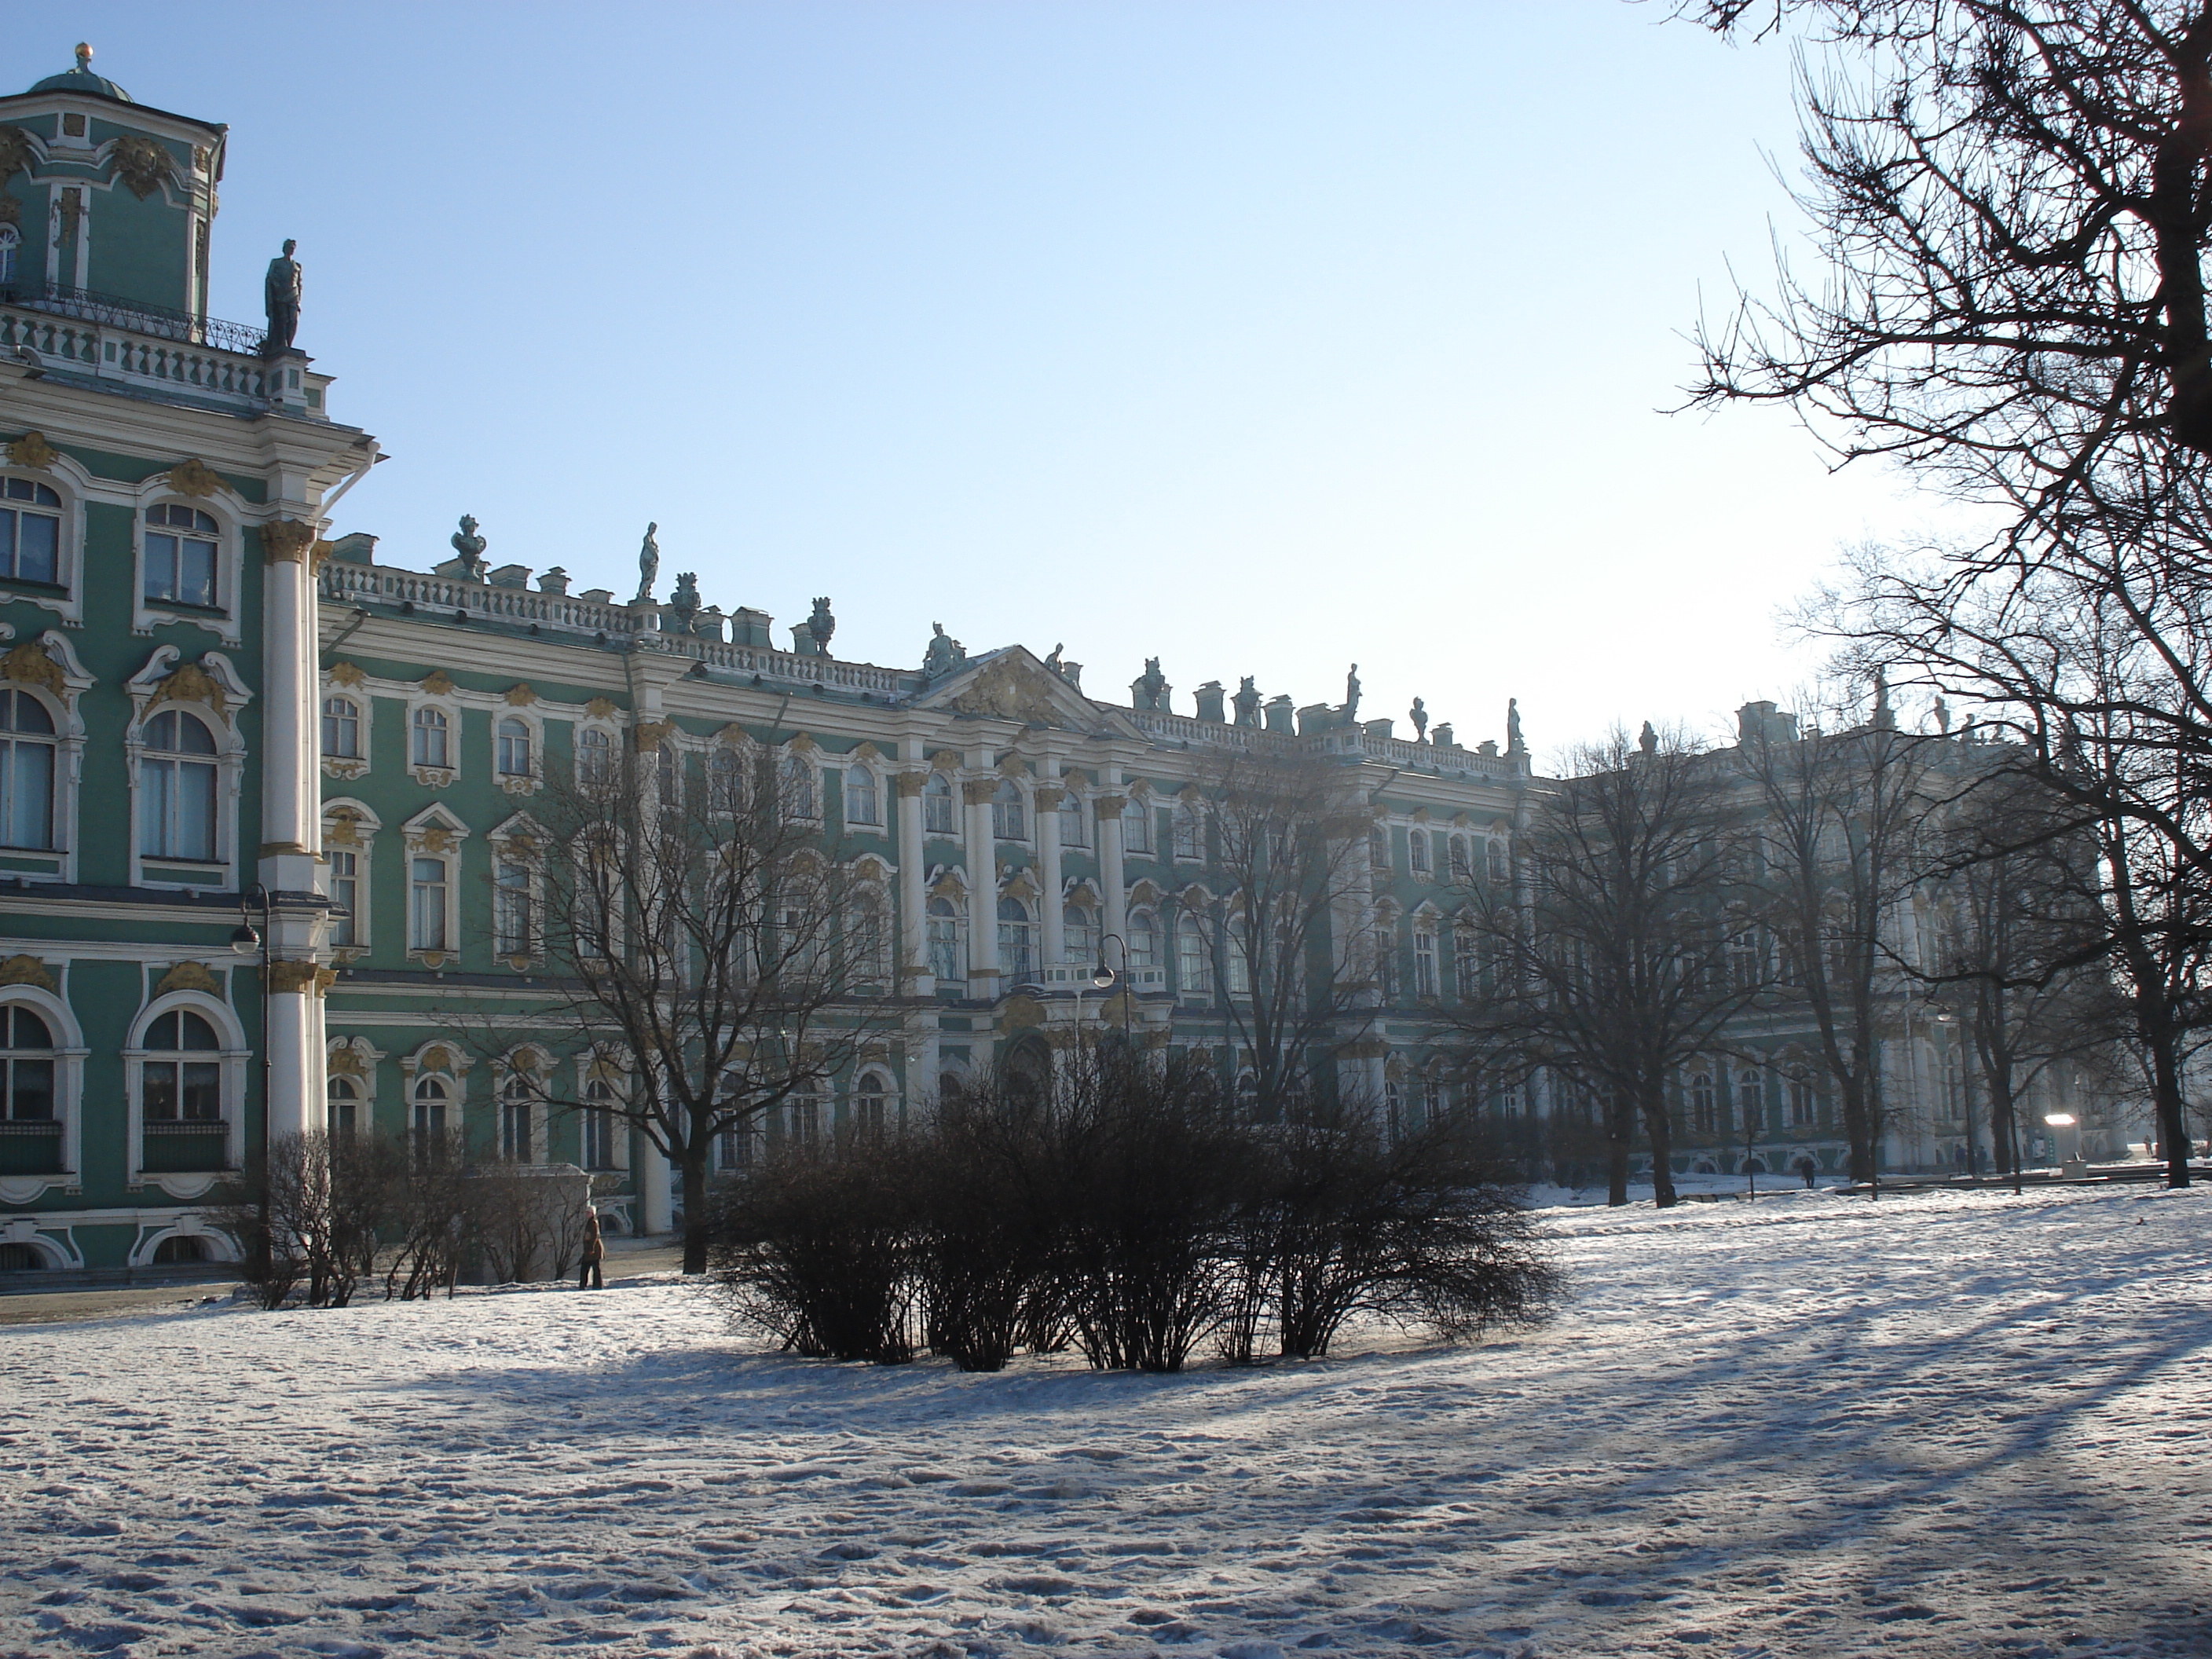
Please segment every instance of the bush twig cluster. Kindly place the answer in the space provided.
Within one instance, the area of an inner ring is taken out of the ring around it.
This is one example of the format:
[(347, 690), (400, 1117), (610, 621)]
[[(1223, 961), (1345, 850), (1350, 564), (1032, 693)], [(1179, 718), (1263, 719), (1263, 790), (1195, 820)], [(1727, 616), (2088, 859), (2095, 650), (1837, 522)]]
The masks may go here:
[(1310, 1106), (1288, 1121), (1263, 1125), (1237, 1111), (1204, 1065), (1115, 1050), (1062, 1058), (1048, 1079), (1002, 1074), (902, 1131), (771, 1147), (725, 1190), (716, 1224), (715, 1281), (739, 1321), (806, 1356), (900, 1364), (925, 1351), (949, 1357), (963, 1370), (1001, 1370), (1015, 1352), (1078, 1347), (1096, 1369), (1176, 1371), (1207, 1341), (1229, 1363), (1325, 1354), (1348, 1320), (1362, 1313), (1455, 1340), (1546, 1313), (1559, 1282), (1500, 1163), (1469, 1126), (1443, 1121), (1393, 1138), (1371, 1113), (1350, 1105)]

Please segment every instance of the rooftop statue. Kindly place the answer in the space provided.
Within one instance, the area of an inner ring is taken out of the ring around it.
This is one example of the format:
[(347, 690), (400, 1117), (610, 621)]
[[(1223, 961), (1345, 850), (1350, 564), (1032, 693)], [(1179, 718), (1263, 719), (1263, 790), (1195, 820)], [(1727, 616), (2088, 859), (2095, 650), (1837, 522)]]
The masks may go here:
[(1638, 741), (1639, 751), (1648, 757), (1656, 755), (1659, 743), (1659, 738), (1652, 723), (1647, 720), (1643, 725)]
[(1063, 675), (1065, 671), (1063, 659), (1064, 643), (1057, 641), (1043, 665), (1050, 672), (1057, 675)]
[(1358, 676), (1357, 663), (1352, 663), (1347, 675), (1346, 697), (1343, 712), (1345, 724), (1350, 725), (1355, 721), (1361, 695), (1361, 684)]
[(1507, 754), (1511, 755), (1525, 754), (1526, 750), (1517, 705), (1517, 699), (1509, 698), (1507, 718)]
[(926, 651), (921, 671), (925, 678), (934, 678), (952, 671), (966, 662), (966, 653), (961, 642), (947, 635), (941, 622), (933, 623), (933, 634)]
[(449, 540), (471, 580), (482, 578), (485, 562), (483, 556), (488, 544), (487, 539), (477, 533), (479, 522), (471, 515), (465, 514), (459, 520), (459, 530)]
[(1160, 658), (1146, 658), (1145, 672), (1132, 684), (1133, 707), (1138, 709), (1167, 713), (1170, 685), (1160, 668)]
[(1425, 742), (1430, 718), (1423, 699), (1418, 696), (1413, 698), (1409, 713), (1409, 719), (1416, 732), (1416, 743)]
[(1255, 687), (1254, 677), (1240, 677), (1239, 689), (1232, 700), (1235, 714), (1234, 725), (1242, 727), (1258, 727), (1261, 724), (1260, 710), (1261, 698)]
[(679, 573), (669, 607), (675, 616), (677, 623), (676, 631), (688, 634), (693, 632), (697, 617), (702, 608), (696, 573)]
[(831, 610), (831, 599), (826, 595), (813, 598), (811, 612), (805, 624), (806, 631), (813, 641), (816, 655), (826, 658), (830, 655), (829, 643), (836, 630), (836, 623)]
[(283, 242), (282, 253), (270, 263), (265, 277), (264, 292), (268, 328), (262, 349), (271, 354), (292, 350), (299, 319), (303, 287), (301, 267), (293, 257), (298, 244), (289, 238)]
[(659, 553), (656, 539), (657, 521), (650, 522), (644, 535), (639, 556), (641, 583), (633, 604), (653, 603), (653, 590), (657, 582)]

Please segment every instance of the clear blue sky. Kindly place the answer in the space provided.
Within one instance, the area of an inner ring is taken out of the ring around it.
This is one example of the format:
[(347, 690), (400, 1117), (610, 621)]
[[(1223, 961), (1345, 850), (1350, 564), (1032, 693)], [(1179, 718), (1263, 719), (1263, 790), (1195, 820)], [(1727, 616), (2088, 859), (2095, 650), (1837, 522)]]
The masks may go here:
[(1399, 716), (1417, 693), (1468, 742), (1499, 735), (1510, 694), (1541, 757), (1618, 719), (1715, 726), (1746, 697), (1788, 696), (1815, 665), (1777, 620), (1846, 542), (1923, 528), (1929, 511), (1880, 473), (1828, 475), (1809, 440), (1778, 415), (1663, 416), (1692, 365), (1682, 333), (1737, 269), (1765, 276), (1770, 218), (1791, 223), (1767, 156), (1793, 160), (1786, 50), (1730, 47), (1621, 0), (1510, 0), (1510, 3), (1135, 3), (417, 4), (46, 4), (15, 17), (0, 74), (16, 85), (66, 67), (76, 40), (139, 100), (233, 125), (215, 258), (216, 314), (258, 321), (260, 270), (283, 236), (297, 237), (307, 280), (300, 343), (337, 378), (333, 413), (376, 434), (393, 457), (343, 503), (337, 529), (372, 531), (391, 562), (427, 568), (465, 510), (481, 519), (494, 561), (567, 567), (575, 586), (633, 587), (639, 532), (658, 520), (664, 581), (696, 568), (708, 601), (771, 611), (781, 644), (816, 593), (835, 598), (839, 655), (917, 663), (934, 619), (974, 649), (1064, 641), (1094, 693), (1115, 696), (1158, 653), (1182, 711), (1207, 678), (1333, 701), (1357, 659), (1371, 714)]

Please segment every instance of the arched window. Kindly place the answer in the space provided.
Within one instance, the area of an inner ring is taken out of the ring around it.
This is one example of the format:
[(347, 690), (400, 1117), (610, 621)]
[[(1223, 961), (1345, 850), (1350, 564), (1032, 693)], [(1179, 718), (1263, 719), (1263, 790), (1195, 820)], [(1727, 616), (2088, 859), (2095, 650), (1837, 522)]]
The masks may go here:
[(1463, 835), (1455, 834), (1449, 838), (1449, 853), (1450, 875), (1461, 880), (1470, 879), (1471, 874), (1468, 838)]
[(1058, 805), (1060, 842), (1065, 848), (1081, 848), (1088, 845), (1088, 806), (1077, 788), (1072, 785), (1065, 787)]
[(1000, 899), (998, 905), (998, 941), (1002, 973), (1017, 981), (1033, 977), (1036, 971), (1035, 929), (1027, 904), (1020, 899), (1008, 896)]
[(994, 791), (992, 806), (994, 836), (995, 839), (1020, 841), (1028, 839), (1026, 803), (1021, 787), (1011, 780), (1002, 779)]
[[(0, 1007), (0, 1038), (7, 1046), (0, 1056), (0, 1109), (9, 1122), (50, 1123), (56, 1120), (56, 1075), (52, 1032), (40, 1013), (27, 1006)], [(30, 1152), (29, 1146), (11, 1151)]]
[(205, 724), (193, 714), (171, 709), (155, 715), (145, 726), (141, 773), (141, 851), (147, 856), (210, 861), (216, 858), (216, 812), (217, 789), (216, 743)]
[(1729, 948), (1731, 976), (1735, 988), (1741, 992), (1758, 989), (1765, 977), (1765, 944), (1755, 929), (1747, 928), (1729, 939)]
[(1196, 802), (1186, 800), (1179, 802), (1173, 814), (1174, 855), (1179, 859), (1200, 859), (1203, 856), (1202, 811)]
[(1430, 839), (1427, 830), (1417, 826), (1408, 831), (1409, 867), (1412, 872), (1418, 875), (1431, 874)]
[(1392, 869), (1392, 861), (1389, 835), (1386, 827), (1378, 824), (1370, 827), (1369, 841), (1370, 867), (1378, 871), (1387, 871)]
[[(9, 477), (0, 490), (0, 575), (14, 580), (58, 584), (62, 498), (52, 488), (31, 480)], [(12, 228), (0, 227), (0, 234), (13, 234)]]
[(532, 771), (532, 734), (529, 724), (517, 717), (503, 717), (498, 724), (496, 736), (497, 771), (503, 777), (528, 777)]
[(412, 719), (412, 764), (420, 768), (449, 769), (451, 765), (450, 727), (447, 715), (439, 708), (422, 705), (415, 710)]
[(217, 605), (216, 567), (218, 523), (209, 514), (182, 504), (163, 503), (149, 507), (144, 514), (148, 527), (144, 540), (144, 598), (150, 601), (213, 608)]
[(1507, 881), (1509, 873), (1506, 842), (1501, 839), (1492, 839), (1487, 842), (1487, 877), (1491, 883), (1502, 884)]
[(1481, 988), (1481, 952), (1479, 933), (1472, 926), (1460, 926), (1454, 932), (1455, 961), (1454, 970), (1455, 992), (1461, 998), (1472, 998)]
[(1078, 902), (1063, 905), (1063, 955), (1066, 962), (1078, 964), (1097, 963), (1100, 951), (1100, 938), (1095, 911)]
[(442, 951), (451, 948), (448, 924), (449, 862), (441, 857), (416, 855), (410, 860), (410, 950), (423, 951)]
[(1692, 1130), (1698, 1133), (1709, 1134), (1716, 1132), (1717, 1113), (1714, 1086), (1711, 1074), (1702, 1071), (1691, 1074), (1688, 1082), (1688, 1091)]
[(334, 1139), (354, 1136), (360, 1128), (360, 1089), (356, 1081), (347, 1076), (333, 1074), (328, 1079), (326, 1088), (326, 1127), (328, 1134)]
[(1149, 799), (1133, 796), (1126, 803), (1122, 814), (1124, 848), (1126, 852), (1149, 854), (1153, 851), (1153, 815)]
[(360, 738), (361, 718), (359, 706), (349, 697), (334, 695), (325, 698), (322, 707), (322, 754), (337, 758), (357, 758), (361, 756)]
[(53, 846), (53, 805), (56, 770), (56, 732), (52, 715), (37, 697), (27, 691), (0, 689), (0, 845), (45, 850)]
[(846, 911), (846, 947), (849, 973), (862, 979), (880, 979), (887, 974), (888, 966), (882, 894), (871, 886), (854, 893)]
[(199, 1263), (210, 1260), (207, 1240), (202, 1237), (179, 1234), (173, 1234), (157, 1242), (151, 1260), (155, 1266)]
[(930, 835), (957, 838), (957, 818), (951, 779), (943, 771), (933, 770), (928, 776), (923, 792), (925, 832)]
[(1812, 1077), (1808, 1067), (1799, 1065), (1791, 1066), (1788, 1073), (1787, 1085), (1790, 1123), (1793, 1127), (1812, 1127), (1816, 1121), (1816, 1096)]
[(885, 1127), (885, 1091), (884, 1082), (878, 1075), (872, 1073), (862, 1076), (855, 1088), (854, 1100), (855, 1127), (861, 1134), (880, 1137)]
[(1249, 960), (1243, 917), (1231, 917), (1226, 929), (1225, 961), (1228, 989), (1231, 994), (1239, 996), (1249, 995), (1252, 988)]
[(12, 288), (17, 281), (17, 264), (21, 243), (20, 234), (14, 225), (0, 225), (0, 288)]
[(502, 1159), (523, 1164), (533, 1162), (532, 1114), (537, 1091), (529, 1076), (518, 1072), (510, 1077), (501, 1090), (500, 1151)]
[(1212, 991), (1212, 963), (1204, 921), (1197, 916), (1185, 915), (1177, 921), (1176, 945), (1178, 992), (1185, 997), (1210, 998)]
[(579, 781), (589, 787), (601, 787), (611, 781), (614, 772), (612, 740), (610, 732), (596, 728), (585, 728), (578, 732), (576, 739), (576, 767)]
[(927, 945), (931, 971), (939, 981), (960, 981), (965, 977), (959, 908), (951, 898), (940, 895), (931, 897), (927, 902), (926, 921)]
[(1736, 1083), (1736, 1121), (1740, 1127), (1748, 1130), (1762, 1127), (1764, 1124), (1764, 1091), (1761, 1075), (1757, 1069), (1747, 1068), (1739, 1073)]
[(866, 765), (854, 765), (846, 769), (843, 779), (843, 807), (845, 822), (849, 824), (875, 826), (882, 823), (876, 774)]
[(1129, 913), (1128, 963), (1132, 969), (1148, 969), (1160, 966), (1160, 942), (1158, 919), (1152, 912), (1141, 909)]
[(142, 1042), (147, 1054), (142, 1072), (143, 1115), (148, 1122), (218, 1122), (224, 1119), (221, 1061), (210, 1057), (220, 1053), (221, 1044), (216, 1030), (204, 1016), (186, 1008), (165, 1012), (152, 1022)]
[(586, 1085), (585, 1094), (586, 1105), (581, 1114), (581, 1152), (584, 1167), (590, 1170), (614, 1168), (614, 1155), (617, 1097), (612, 1085), (605, 1079), (593, 1078)]
[(440, 1149), (448, 1130), (448, 1109), (451, 1103), (451, 1089), (447, 1079), (433, 1073), (418, 1077), (413, 1088), (411, 1126), (420, 1156), (433, 1156)]

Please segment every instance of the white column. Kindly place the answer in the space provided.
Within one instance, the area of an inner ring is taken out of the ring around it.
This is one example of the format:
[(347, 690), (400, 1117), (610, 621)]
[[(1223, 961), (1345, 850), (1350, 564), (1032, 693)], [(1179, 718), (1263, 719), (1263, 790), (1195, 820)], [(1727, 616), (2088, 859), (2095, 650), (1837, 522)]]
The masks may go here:
[(671, 1184), (671, 1164), (665, 1154), (647, 1136), (640, 1133), (636, 1143), (635, 1176), (640, 1196), (641, 1230), (644, 1234), (656, 1236), (667, 1233), (673, 1228)]
[(933, 987), (927, 956), (924, 881), (927, 872), (921, 793), (928, 777), (926, 771), (901, 771), (892, 775), (896, 794), (898, 876), (899, 991), (911, 994), (927, 994)]
[(267, 967), (269, 1066), (267, 1112), (270, 1140), (322, 1127), (322, 1053), (315, 1037), (316, 968), (313, 963), (277, 960)]
[(996, 933), (998, 897), (995, 869), (995, 843), (990, 805), (999, 781), (994, 775), (967, 779), (963, 785), (966, 814), (966, 856), (969, 887), (969, 974), (971, 996), (994, 1000), (1000, 989), (1000, 963)]
[[(1122, 812), (1127, 799), (1117, 792), (1094, 796), (1092, 803), (1102, 898), (1103, 931), (1119, 938), (1126, 949), (1127, 922), (1124, 861)], [(1118, 970), (1126, 964), (1119, 955), (1108, 958), (1109, 965)]]
[(312, 750), (314, 675), (313, 667), (314, 605), (311, 592), (313, 529), (300, 518), (283, 518), (261, 527), (264, 544), (264, 658), (261, 858), (280, 866), (263, 870), (267, 885), (300, 890), (312, 886), (312, 870), (289, 868), (287, 858), (311, 856), (317, 837), (317, 770)]
[(1036, 786), (1033, 798), (1040, 884), (1042, 964), (1056, 967), (1066, 959), (1063, 917), (1060, 801), (1064, 789), (1056, 779), (1057, 762), (1047, 761), (1048, 774)]

